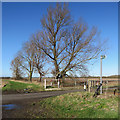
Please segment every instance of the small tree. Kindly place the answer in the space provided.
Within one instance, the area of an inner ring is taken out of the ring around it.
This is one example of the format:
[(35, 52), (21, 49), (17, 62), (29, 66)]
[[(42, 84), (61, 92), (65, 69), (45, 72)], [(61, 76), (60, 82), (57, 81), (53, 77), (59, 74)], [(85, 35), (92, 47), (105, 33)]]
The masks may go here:
[(26, 42), (23, 46), (22, 50), (18, 53), (21, 61), (20, 64), (24, 71), (25, 69), (29, 74), (29, 79), (32, 83), (32, 76), (34, 71), (35, 65), (34, 66), (35, 55), (35, 51), (33, 43), (30, 42), (32, 41), (27, 41), (29, 42)]
[(22, 75), (23, 75), (20, 64), (20, 60), (18, 56), (14, 58), (11, 62), (11, 69), (13, 72), (13, 77), (16, 79), (22, 79)]

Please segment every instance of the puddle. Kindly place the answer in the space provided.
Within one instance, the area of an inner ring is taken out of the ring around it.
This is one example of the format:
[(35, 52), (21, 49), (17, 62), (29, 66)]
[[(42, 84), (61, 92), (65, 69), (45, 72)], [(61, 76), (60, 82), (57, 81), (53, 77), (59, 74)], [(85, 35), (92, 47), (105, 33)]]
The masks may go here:
[(8, 104), (6, 105), (0, 105), (0, 107), (4, 108), (6, 110), (19, 109), (21, 107), (15, 104)]

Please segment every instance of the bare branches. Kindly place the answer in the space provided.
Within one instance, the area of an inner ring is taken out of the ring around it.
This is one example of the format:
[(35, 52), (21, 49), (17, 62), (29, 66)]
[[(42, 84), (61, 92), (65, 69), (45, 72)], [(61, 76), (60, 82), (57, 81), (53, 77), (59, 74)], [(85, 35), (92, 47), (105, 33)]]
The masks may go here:
[(94, 26), (90, 31), (84, 21), (81, 18), (77, 23), (73, 23), (71, 18), (70, 13), (65, 3), (62, 7), (62, 5), (57, 3), (56, 8), (51, 7), (48, 9), (48, 13), (46, 17), (44, 16), (41, 21), (43, 27), (43, 31), (40, 32), (40, 36), (37, 37), (39, 42), (38, 42), (37, 46), (42, 50), (43, 50), (44, 54), (46, 55), (53, 61), (54, 65), (54, 70), (56, 75), (60, 73), (62, 74), (74, 69), (75, 70), (82, 69), (84, 68), (80, 66), (83, 66), (92, 59), (96, 58), (99, 54), (100, 53), (102, 48), (96, 44), (97, 42), (97, 30)]
[(15, 79), (21, 79), (23, 74), (22, 69), (21, 71), (20, 60), (18, 56), (16, 56), (11, 62), (11, 69), (13, 72), (13, 77), (15, 77)]
[(48, 8), (47, 15), (43, 16), (41, 20), (42, 29), (39, 33), (33, 34), (30, 40), (24, 44), (23, 49), (21, 52), (22, 54), (19, 55), (21, 61), (20, 63), (22, 67), (23, 68), (31, 74), (31, 77), (34, 70), (38, 72), (41, 78), (45, 73), (44, 67), (48, 65), (48, 62), (51, 66), (51, 72), (56, 76), (61, 73), (63, 77), (66, 73), (78, 71), (82, 72), (87, 71), (86, 66), (86, 65), (90, 60), (95, 59), (97, 58), (100, 53), (103, 49), (102, 46), (102, 42), (100, 45), (98, 38), (98, 32), (96, 26), (91, 29), (89, 29), (86, 23), (81, 19), (77, 22), (73, 22), (72, 18), (71, 17), (69, 9), (67, 4), (61, 4), (57, 3), (55, 8), (51, 7)]
[(34, 37), (31, 42), (33, 43), (34, 47), (34, 52), (35, 50), (34, 57), (34, 63), (35, 71), (37, 71), (39, 73), (40, 77), (40, 83), (42, 78), (45, 74), (46, 74), (46, 73), (43, 68), (44, 68), (44, 67), (46, 63), (46, 55), (45, 57), (41, 49), (39, 49), (36, 45), (36, 40), (35, 42)]

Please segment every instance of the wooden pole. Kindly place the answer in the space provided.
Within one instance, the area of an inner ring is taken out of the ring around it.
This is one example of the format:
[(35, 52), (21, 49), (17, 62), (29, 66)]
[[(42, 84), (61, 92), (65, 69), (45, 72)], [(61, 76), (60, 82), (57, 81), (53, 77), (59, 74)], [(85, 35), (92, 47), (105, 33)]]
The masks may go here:
[(90, 93), (91, 82), (92, 81), (88, 80), (88, 90)]

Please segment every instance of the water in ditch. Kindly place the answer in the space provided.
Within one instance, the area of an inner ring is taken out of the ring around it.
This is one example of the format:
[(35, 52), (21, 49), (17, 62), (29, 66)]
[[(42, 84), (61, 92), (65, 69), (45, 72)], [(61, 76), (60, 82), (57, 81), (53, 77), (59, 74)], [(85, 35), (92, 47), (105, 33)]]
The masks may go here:
[(20, 106), (19, 106), (15, 104), (7, 104), (3, 105), (0, 105), (0, 107), (1, 107), (6, 110), (19, 109), (20, 109)]

